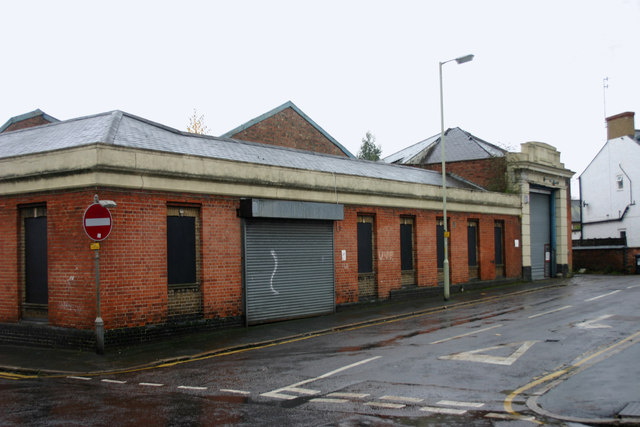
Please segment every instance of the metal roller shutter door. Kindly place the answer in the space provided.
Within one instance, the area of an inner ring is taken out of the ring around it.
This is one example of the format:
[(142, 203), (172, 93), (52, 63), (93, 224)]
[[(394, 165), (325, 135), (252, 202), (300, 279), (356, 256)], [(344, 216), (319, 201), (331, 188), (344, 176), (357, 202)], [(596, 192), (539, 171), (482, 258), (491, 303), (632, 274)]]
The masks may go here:
[(278, 320), (323, 314), (333, 312), (335, 307), (334, 288), (333, 221), (277, 220), (246, 220), (245, 225), (245, 275), (247, 324), (255, 324)]
[(533, 280), (540, 280), (545, 278), (545, 245), (550, 243), (550, 195), (531, 192), (530, 197), (531, 238), (531, 268)]

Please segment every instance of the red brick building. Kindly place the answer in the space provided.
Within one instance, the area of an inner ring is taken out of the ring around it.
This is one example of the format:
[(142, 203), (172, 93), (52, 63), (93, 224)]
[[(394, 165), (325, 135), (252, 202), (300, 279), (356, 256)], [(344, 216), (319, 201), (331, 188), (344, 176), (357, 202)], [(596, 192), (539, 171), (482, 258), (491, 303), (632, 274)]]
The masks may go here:
[[(439, 273), (442, 258), (441, 177), (437, 172), (274, 146), (185, 133), (118, 111), (0, 133), (0, 341), (91, 347), (95, 343), (94, 324), (96, 317), (95, 251), (83, 228), (83, 214), (96, 196), (117, 203), (111, 210), (113, 230), (100, 247), (100, 299), (106, 346), (151, 339), (185, 330), (253, 324), (332, 312), (336, 306), (389, 297), (404, 290), (441, 292)], [(450, 176), (448, 193), (452, 292), (477, 282), (521, 278), (523, 254), (527, 249), (522, 230), (523, 203), (519, 194), (491, 193)]]
[[(446, 169), (447, 174), (458, 177), (489, 191), (519, 194), (522, 201), (522, 243), (524, 248), (522, 263), (523, 267), (522, 276), (526, 279), (540, 279), (570, 274), (572, 262), (570, 179), (573, 173), (560, 162), (560, 154), (553, 146), (535, 141), (522, 144), (521, 152), (510, 152), (459, 128), (449, 128), (444, 134)], [(442, 144), (441, 135), (437, 134), (384, 158), (387, 163), (399, 164), (442, 172)]]
[(220, 137), (247, 141), (258, 142), (315, 152), (355, 158), (356, 157), (310, 118), (292, 102), (288, 101), (268, 112), (226, 133)]

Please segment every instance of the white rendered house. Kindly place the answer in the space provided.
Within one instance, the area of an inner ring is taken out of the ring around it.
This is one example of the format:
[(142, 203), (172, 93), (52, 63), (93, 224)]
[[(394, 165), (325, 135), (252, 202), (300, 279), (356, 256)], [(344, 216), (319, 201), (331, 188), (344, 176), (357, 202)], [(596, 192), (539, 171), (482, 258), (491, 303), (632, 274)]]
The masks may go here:
[(603, 147), (579, 177), (582, 206), (582, 221), (583, 239), (602, 238), (614, 238), (626, 236), (628, 247), (640, 247), (640, 207), (636, 203), (637, 194), (640, 189), (640, 132), (634, 129), (634, 113), (627, 112), (608, 118), (608, 140)]

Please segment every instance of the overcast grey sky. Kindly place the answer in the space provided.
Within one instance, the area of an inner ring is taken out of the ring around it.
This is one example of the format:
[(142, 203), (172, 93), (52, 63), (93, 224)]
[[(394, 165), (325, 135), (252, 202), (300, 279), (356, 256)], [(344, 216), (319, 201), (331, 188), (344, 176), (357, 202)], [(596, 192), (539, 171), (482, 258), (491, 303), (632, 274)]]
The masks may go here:
[(219, 135), (290, 100), (355, 155), (367, 130), (372, 130), (385, 156), (440, 132), (438, 63), (473, 52), (475, 61), (457, 66), (455, 62), (444, 65), (445, 127), (460, 127), (483, 139), (518, 150), (522, 142), (539, 141), (556, 146), (566, 167), (580, 174), (606, 141), (604, 77), (609, 77), (606, 93), (606, 115), (636, 111), (636, 128), (640, 128), (640, 0), (352, 1), (178, 1), (2, 1), (3, 22), (0, 26), (2, 45), (0, 124), (14, 116), (39, 108), (61, 120), (119, 109), (184, 131), (194, 108), (203, 115), (212, 135)]

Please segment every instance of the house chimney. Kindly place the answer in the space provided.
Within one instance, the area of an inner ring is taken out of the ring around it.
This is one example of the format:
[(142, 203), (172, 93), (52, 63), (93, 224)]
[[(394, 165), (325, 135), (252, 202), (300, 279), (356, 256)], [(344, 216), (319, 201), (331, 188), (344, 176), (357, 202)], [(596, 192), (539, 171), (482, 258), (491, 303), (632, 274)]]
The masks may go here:
[(606, 118), (607, 124), (607, 140), (609, 140), (624, 136), (629, 136), (633, 138), (635, 134), (634, 116), (635, 112), (625, 112)]

